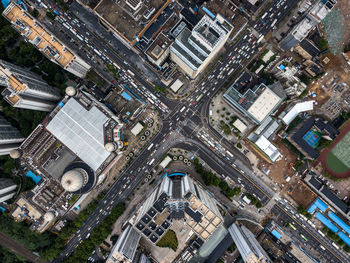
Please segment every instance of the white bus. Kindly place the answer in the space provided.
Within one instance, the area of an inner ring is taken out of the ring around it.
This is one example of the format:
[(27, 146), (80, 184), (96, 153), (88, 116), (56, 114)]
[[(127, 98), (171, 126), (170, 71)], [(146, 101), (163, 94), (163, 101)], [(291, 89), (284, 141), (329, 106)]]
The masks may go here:
[(149, 163), (149, 165), (152, 165), (154, 163), (155, 159), (153, 158)]
[(261, 18), (262, 19), (264, 19), (266, 17), (267, 13), (266, 11)]
[(277, 19), (275, 19), (271, 25), (270, 27), (272, 28), (277, 22)]
[(186, 107), (184, 106), (183, 106), (180, 111), (180, 113), (184, 111)]
[(154, 145), (154, 143), (152, 143), (147, 149), (148, 151), (151, 150)]
[(131, 76), (135, 76), (135, 74), (131, 71), (128, 69), (127, 71)]
[(226, 152), (232, 159), (234, 157), (231, 152), (227, 151)]

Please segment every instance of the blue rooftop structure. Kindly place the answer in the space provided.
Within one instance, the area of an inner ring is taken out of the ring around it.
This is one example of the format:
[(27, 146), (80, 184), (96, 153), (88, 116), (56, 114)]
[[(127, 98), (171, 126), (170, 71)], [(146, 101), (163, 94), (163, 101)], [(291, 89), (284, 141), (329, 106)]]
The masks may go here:
[(28, 171), (26, 174), (26, 176), (31, 178), (35, 183), (36, 184), (38, 184), (42, 178), (39, 176), (35, 175), (32, 171)]
[(337, 233), (339, 230), (333, 223), (320, 213), (318, 212), (316, 212), (315, 217), (319, 220), (328, 228), (335, 233)]
[(349, 247), (350, 245), (350, 238), (343, 233), (344, 232), (339, 232), (338, 235)]
[(65, 104), (61, 101), (57, 104), (61, 107), (65, 106), (63, 105)]
[(279, 66), (281, 70), (284, 70), (286, 67), (282, 64)]
[(319, 198), (317, 198), (309, 208), (308, 211), (309, 213), (313, 213), (316, 208), (318, 208), (323, 212), (325, 212), (328, 207), (326, 203), (325, 203)]
[(10, 0), (1, 0), (1, 2), (4, 8), (7, 8), (8, 4), (9, 6)]
[(0, 206), (0, 210), (1, 212), (5, 212), (6, 211), (4, 207)]
[(350, 234), (350, 227), (334, 213), (333, 212), (329, 212), (328, 215), (330, 219), (331, 219), (346, 232), (349, 234)]
[(308, 208), (307, 212), (311, 214), (312, 214), (317, 207), (318, 206), (314, 203), (312, 203), (312, 205)]
[(202, 10), (213, 19), (215, 18), (215, 15), (204, 6), (202, 6)]
[(123, 98), (129, 101), (133, 98), (126, 92), (124, 90), (121, 95), (123, 96)]
[(272, 235), (273, 235), (279, 240), (282, 236), (282, 234), (280, 233), (275, 229), (271, 231)]

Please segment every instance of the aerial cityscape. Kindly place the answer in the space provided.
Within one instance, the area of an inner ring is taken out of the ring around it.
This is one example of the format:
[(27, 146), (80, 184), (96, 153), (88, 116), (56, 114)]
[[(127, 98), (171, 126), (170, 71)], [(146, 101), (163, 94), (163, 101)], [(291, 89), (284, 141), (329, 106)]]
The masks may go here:
[(5, 263), (32, 262), (72, 263), (83, 262), (134, 263), (350, 263), (350, 1), (346, 0), (1, 0), (0, 9), (0, 203), (0, 261)]

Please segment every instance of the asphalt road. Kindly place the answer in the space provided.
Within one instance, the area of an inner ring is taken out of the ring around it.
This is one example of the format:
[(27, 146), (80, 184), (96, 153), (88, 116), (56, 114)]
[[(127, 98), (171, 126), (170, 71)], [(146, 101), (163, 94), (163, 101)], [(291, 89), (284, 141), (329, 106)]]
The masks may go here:
[[(227, 53), (217, 66), (207, 77), (193, 94), (187, 99), (181, 102), (169, 100), (163, 96), (155, 93), (149, 80), (159, 81), (158, 77), (152, 79), (152, 71), (146, 64), (139, 61), (131, 66), (127, 59), (135, 60), (136, 55), (117, 39), (106, 32), (99, 24), (95, 16), (73, 1), (71, 8), (74, 14), (61, 13), (60, 28), (73, 39), (82, 46), (88, 47), (90, 55), (97, 56), (106, 63), (117, 63), (122, 69), (123, 81), (136, 84), (137, 88), (129, 87), (135, 92), (159, 109), (163, 118), (163, 126), (161, 132), (152, 139), (153, 146), (150, 150), (144, 149), (134, 160), (128, 168), (120, 175), (118, 180), (111, 186), (108, 192), (97, 208), (68, 243), (57, 262), (61, 261), (72, 253), (78, 245), (90, 232), (109, 212), (111, 208), (131, 195), (138, 184), (151, 169), (150, 160), (158, 161), (169, 148), (174, 146), (183, 148), (197, 153), (211, 167), (221, 175), (229, 176), (237, 182), (242, 182), (247, 191), (255, 193), (264, 205), (273, 197), (273, 191), (258, 181), (252, 179), (255, 175), (249, 175), (240, 167), (232, 167), (232, 160), (227, 160), (213, 152), (210, 148), (197, 138), (197, 132), (202, 126), (208, 115), (207, 107), (210, 100), (224, 85), (228, 75), (237, 74), (258, 50), (258, 41), (249, 29), (234, 45), (227, 46)], [(264, 35), (273, 28), (273, 22), (277, 25), (295, 4), (297, 0), (277, 0), (273, 4), (267, 21), (253, 26), (260, 34)], [(217, 140), (222, 140), (219, 134), (208, 125), (211, 132)], [(337, 255), (333, 247), (325, 246), (330, 253)], [(149, 70), (145, 78), (138, 70)], [(235, 151), (236, 158), (244, 158), (239, 151)], [(196, 100), (201, 93), (205, 96), (196, 103)], [(289, 214), (284, 208), (280, 208), (282, 212)], [(52, 25), (52, 29), (56, 29), (57, 23)], [(54, 4), (51, 0), (47, 0), (50, 4)], [(92, 33), (97, 31), (99, 35)], [(227, 141), (223, 145), (228, 146)], [(136, 64), (137, 70), (133, 69)], [(309, 230), (304, 226), (305, 231)]]
[[(295, 208), (283, 201), (279, 201), (272, 209), (271, 212), (280, 218), (284, 222), (279, 222), (280, 224), (289, 223), (293, 224), (297, 230), (294, 231), (294, 234), (296, 242), (307, 251), (308, 250), (308, 246), (317, 251), (318, 255), (322, 255), (323, 260), (322, 262), (338, 263), (339, 262), (349, 262), (349, 257), (344, 255), (341, 251), (333, 247), (332, 243), (328, 237), (324, 237), (318, 233), (316, 229), (314, 228), (306, 221), (299, 216)], [(300, 235), (300, 234), (304, 235), (309, 241), (305, 241)], [(325, 249), (320, 248), (322, 244)]]

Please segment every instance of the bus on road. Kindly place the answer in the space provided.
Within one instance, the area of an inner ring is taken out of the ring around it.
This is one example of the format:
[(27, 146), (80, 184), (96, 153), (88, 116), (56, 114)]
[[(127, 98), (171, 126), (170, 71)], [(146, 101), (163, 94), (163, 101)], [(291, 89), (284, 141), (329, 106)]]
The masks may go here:
[(196, 104), (203, 98), (204, 94), (202, 92), (196, 99), (194, 103), (192, 104)]

